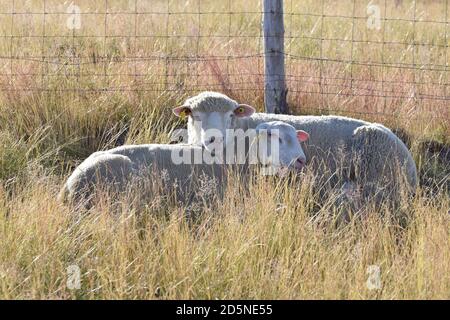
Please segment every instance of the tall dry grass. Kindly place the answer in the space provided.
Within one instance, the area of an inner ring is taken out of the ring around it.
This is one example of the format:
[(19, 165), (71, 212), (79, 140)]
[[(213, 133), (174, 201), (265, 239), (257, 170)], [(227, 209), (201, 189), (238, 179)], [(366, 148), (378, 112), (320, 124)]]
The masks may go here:
[[(146, 208), (129, 206), (131, 198), (125, 197), (119, 206), (109, 204), (109, 199), (100, 198), (96, 207), (86, 214), (73, 211), (54, 200), (61, 181), (38, 173), (35, 180), (9, 199), (2, 191), (0, 201), (2, 214), (0, 220), (2, 250), (0, 256), (0, 297), (5, 298), (74, 298), (78, 299), (135, 298), (155, 299), (192, 298), (277, 298), (396, 299), (449, 299), (450, 286), (449, 199), (443, 192), (432, 199), (419, 194), (409, 206), (407, 225), (402, 227), (387, 218), (381, 218), (380, 212), (371, 211), (365, 219), (357, 219), (337, 227), (331, 204), (323, 203), (323, 208), (314, 216), (310, 215), (316, 199), (307, 181), (294, 185), (286, 181), (257, 178), (248, 183), (248, 192), (239, 192), (237, 188), (229, 187), (224, 199), (203, 205), (202, 215), (193, 220), (186, 217), (184, 208), (152, 198), (148, 200)], [(70, 274), (66, 268), (77, 265), (81, 271), (81, 288), (71, 290), (67, 284)], [(372, 265), (380, 268), (380, 287), (375, 289), (368, 284)]]
[[(167, 15), (153, 14), (139, 15), (113, 14), (117, 12), (135, 12), (129, 1), (110, 0), (105, 30), (104, 2), (76, 1), (84, 12), (99, 12), (82, 16), (82, 28), (74, 32), (66, 28), (66, 14), (49, 14), (44, 17), (29, 12), (43, 12), (43, 1), (15, 1), (14, 11), (26, 14), (5, 15), (0, 23), (0, 126), (0, 297), (5, 298), (333, 298), (439, 298), (450, 298), (450, 219), (450, 172), (448, 155), (436, 151), (422, 142), (432, 140), (444, 149), (449, 140), (449, 110), (447, 100), (414, 99), (414, 94), (443, 95), (449, 71), (407, 70), (315, 61), (321, 50), (324, 57), (337, 60), (377, 61), (382, 58), (391, 63), (416, 61), (425, 64), (446, 65), (448, 57), (443, 51), (430, 46), (353, 44), (347, 41), (313, 39), (317, 37), (350, 39), (352, 31), (356, 39), (383, 40), (407, 43), (411, 41), (413, 26), (403, 21), (390, 22), (380, 31), (369, 31), (359, 19), (353, 31), (349, 19), (326, 19), (321, 31), (319, 17), (300, 17), (289, 12), (321, 12), (321, 1), (286, 1), (286, 50), (293, 55), (287, 62), (290, 107), (293, 113), (341, 113), (378, 121), (403, 130), (409, 138), (421, 177), (421, 184), (414, 199), (407, 206), (408, 224), (401, 225), (386, 217), (394, 215), (370, 211), (367, 219), (358, 219), (337, 227), (331, 201), (315, 211), (318, 201), (309, 181), (292, 185), (283, 180), (268, 181), (256, 179), (243, 188), (232, 182), (224, 199), (214, 201), (200, 210), (202, 215), (193, 220), (184, 217), (185, 209), (159, 196), (146, 200), (145, 206), (134, 206), (132, 191), (120, 201), (111, 204), (106, 196), (99, 198), (98, 205), (87, 214), (60, 204), (54, 199), (68, 173), (90, 153), (125, 143), (167, 142), (169, 131), (184, 125), (172, 116), (170, 109), (192, 93), (208, 89), (222, 91), (237, 99), (262, 109), (263, 85), (260, 31), (260, 1), (201, 1), (201, 10), (211, 14)], [(445, 46), (445, 24), (419, 23), (415, 27), (415, 41)], [(416, 17), (425, 20), (444, 20), (443, 1), (417, 1)], [(409, 19), (414, 15), (412, 1), (405, 1), (398, 7), (389, 2), (386, 16)], [(338, 15), (353, 12), (353, 1), (325, 1), (325, 13)], [(168, 1), (137, 1), (140, 12), (165, 12)], [(198, 11), (198, 1), (169, 1), (171, 12)], [(81, 288), (72, 290), (67, 285), (70, 265), (77, 265), (81, 271)], [(371, 276), (370, 265), (381, 269), (381, 289), (370, 290), (366, 283)], [(380, 84), (371, 80), (384, 80), (385, 94), (411, 97), (385, 99), (364, 95), (368, 88), (379, 93)], [(59, 1), (46, 0), (46, 12), (65, 12), (67, 6)], [(249, 55), (247, 59), (193, 60), (188, 58), (198, 57)], [(356, 0), (355, 15), (364, 16), (367, 2)], [(12, 12), (12, 1), (1, 1), (0, 12)], [(167, 53), (184, 59), (132, 59), (136, 57), (165, 57)], [(349, 82), (332, 79), (353, 76), (353, 88), (349, 91)], [(329, 85), (322, 83), (323, 95), (317, 78), (322, 73)], [(334, 91), (353, 94), (338, 96)], [(414, 77), (420, 85), (410, 85)], [(218, 12), (236, 12), (231, 16)]]

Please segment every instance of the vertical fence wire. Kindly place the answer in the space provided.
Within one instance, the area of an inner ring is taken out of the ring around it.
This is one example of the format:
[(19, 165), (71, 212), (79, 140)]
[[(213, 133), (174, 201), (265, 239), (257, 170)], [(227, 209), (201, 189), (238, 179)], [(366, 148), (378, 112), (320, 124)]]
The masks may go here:
[(171, 53), (171, 49), (169, 49), (169, 29), (171, 13), (170, 0), (167, 0), (167, 14), (166, 18), (165, 37), (165, 48), (166, 52), (165, 57), (165, 90), (169, 90), (169, 74), (170, 70), (169, 69)]
[(448, 72), (449, 68), (449, 62), (448, 49), (449, 45), (448, 32), (449, 25), (448, 10), (449, 5), (448, 4), (449, 0), (446, 0), (445, 5), (445, 30), (444, 34), (445, 48), (445, 64), (447, 71), (445, 74), (445, 81), (446, 85), (444, 87), (444, 96), (447, 97), (447, 88), (449, 84), (449, 74), (450, 72)]
[(104, 28), (103, 49), (103, 63), (104, 81), (104, 85), (107, 86), (108, 82), (107, 73), (108, 63), (107, 54), (108, 56), (107, 47), (107, 42), (108, 36), (107, 38), (108, 30), (108, 25), (107, 27), (108, 19), (108, 0), (104, 0)]
[(353, 70), (354, 62), (353, 64), (354, 54), (355, 32), (355, 24), (356, 4), (356, 0), (353, 0), (352, 9), (352, 21), (351, 40), (351, 56), (350, 61), (351, 59), (350, 66), (350, 90), (353, 94), (353, 78), (354, 80), (353, 74)]
[(11, 86), (13, 82), (13, 76), (14, 72), (13, 69), (14, 43), (14, 27), (15, 7), (15, 0), (12, 0), (11, 15), (10, 37), (10, 75), (9, 82)]
[[(381, 56), (382, 70), (382, 74), (381, 91), (384, 92), (385, 90), (385, 73), (386, 71), (384, 66), (385, 62), (385, 53), (386, 31), (387, 27), (386, 23), (387, 21), (387, 0), (384, 0), (384, 2), (383, 13), (384, 17), (382, 25), (383, 30), (382, 31), (382, 51)], [(383, 111), (384, 113), (387, 108), (387, 101), (386, 97), (383, 97)]]
[[(412, 37), (413, 35), (412, 44), (412, 58), (413, 66), (415, 67), (416, 65), (416, 16), (416, 12), (417, 0), (413, 0), (413, 30)], [(413, 69), (413, 87), (412, 91), (413, 109), (411, 110), (416, 110), (418, 101), (417, 98), (417, 90), (416, 83), (417, 85), (416, 72), (416, 68)]]
[(320, 105), (323, 110), (325, 107), (325, 96), (323, 88), (324, 88), (324, 57), (323, 52), (324, 32), (324, 27), (325, 7), (325, 0), (321, 0), (321, 23), (320, 50), (320, 98), (321, 102)]
[[(138, 47), (137, 45), (138, 37), (137, 39), (138, 21), (138, 0), (134, 0), (134, 42), (133, 46), (134, 48), (133, 52), (133, 56), (136, 56)], [(136, 88), (137, 90), (137, 83), (138, 85), (137, 77), (138, 79), (137, 70), (137, 63), (136, 59), (133, 59), (134, 79), (135, 90)]]
[(45, 69), (46, 63), (45, 47), (46, 21), (46, 1), (44, 0), (43, 3), (43, 16), (42, 35), (41, 54), (41, 86), (45, 88), (45, 74), (47, 73)]

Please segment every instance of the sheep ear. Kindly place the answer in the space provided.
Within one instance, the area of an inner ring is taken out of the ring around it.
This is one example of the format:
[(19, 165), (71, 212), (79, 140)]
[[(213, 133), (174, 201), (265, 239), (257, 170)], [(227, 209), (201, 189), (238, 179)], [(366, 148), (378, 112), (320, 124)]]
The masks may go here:
[(238, 117), (248, 117), (252, 115), (256, 110), (251, 106), (246, 104), (239, 104), (237, 108), (234, 110), (234, 114)]
[(178, 117), (184, 118), (192, 113), (192, 110), (187, 106), (179, 106), (181, 107), (176, 107), (172, 109), (172, 112)]
[(296, 131), (297, 135), (297, 139), (301, 142), (304, 142), (308, 140), (309, 138), (309, 134), (306, 132), (302, 130), (298, 130)]

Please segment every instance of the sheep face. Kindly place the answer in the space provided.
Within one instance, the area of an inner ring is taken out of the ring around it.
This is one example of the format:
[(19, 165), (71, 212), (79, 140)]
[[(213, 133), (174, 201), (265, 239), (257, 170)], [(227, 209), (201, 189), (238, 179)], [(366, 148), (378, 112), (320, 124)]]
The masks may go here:
[(183, 106), (179, 107), (173, 109), (174, 114), (179, 117), (188, 117), (188, 144), (203, 146), (209, 152), (222, 150), (227, 145), (229, 140), (227, 133), (227, 129), (234, 129), (236, 118), (243, 118), (251, 116), (256, 111), (253, 107), (243, 104), (238, 104), (237, 102), (222, 94), (214, 92), (204, 92), (196, 96), (187, 99)]
[(211, 112), (207, 113), (198, 111), (193, 111), (191, 116), (188, 121), (188, 129), (189, 143), (201, 145), (205, 147), (208, 151), (212, 151), (214, 149), (218, 149), (225, 144), (227, 139), (226, 130), (232, 127), (234, 119), (234, 114), (232, 111), (222, 112)]
[(260, 124), (256, 128), (258, 140), (258, 153), (259, 161), (266, 166), (269, 166), (276, 169), (279, 168), (288, 168), (300, 170), (306, 165), (306, 157), (300, 143), (308, 140), (309, 136), (305, 131), (297, 130), (292, 126), (286, 123), (279, 121), (273, 121)]

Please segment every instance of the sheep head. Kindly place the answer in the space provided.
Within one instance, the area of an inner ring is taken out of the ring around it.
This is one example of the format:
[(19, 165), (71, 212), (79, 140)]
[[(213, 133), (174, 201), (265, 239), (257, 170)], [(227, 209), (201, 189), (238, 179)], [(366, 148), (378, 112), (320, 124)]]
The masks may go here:
[(173, 109), (173, 113), (179, 117), (188, 117), (188, 143), (202, 146), (209, 151), (223, 149), (227, 144), (227, 130), (235, 128), (235, 118), (243, 118), (251, 116), (255, 111), (254, 107), (244, 104), (239, 104), (234, 100), (223, 94), (215, 92), (203, 92), (198, 95), (187, 99), (183, 105)]
[(276, 170), (280, 168), (288, 168), (298, 170), (302, 169), (306, 164), (306, 157), (300, 143), (309, 140), (309, 134), (302, 130), (297, 130), (292, 126), (284, 122), (278, 121), (273, 121), (262, 123), (256, 127), (257, 139), (257, 146), (259, 162)]

